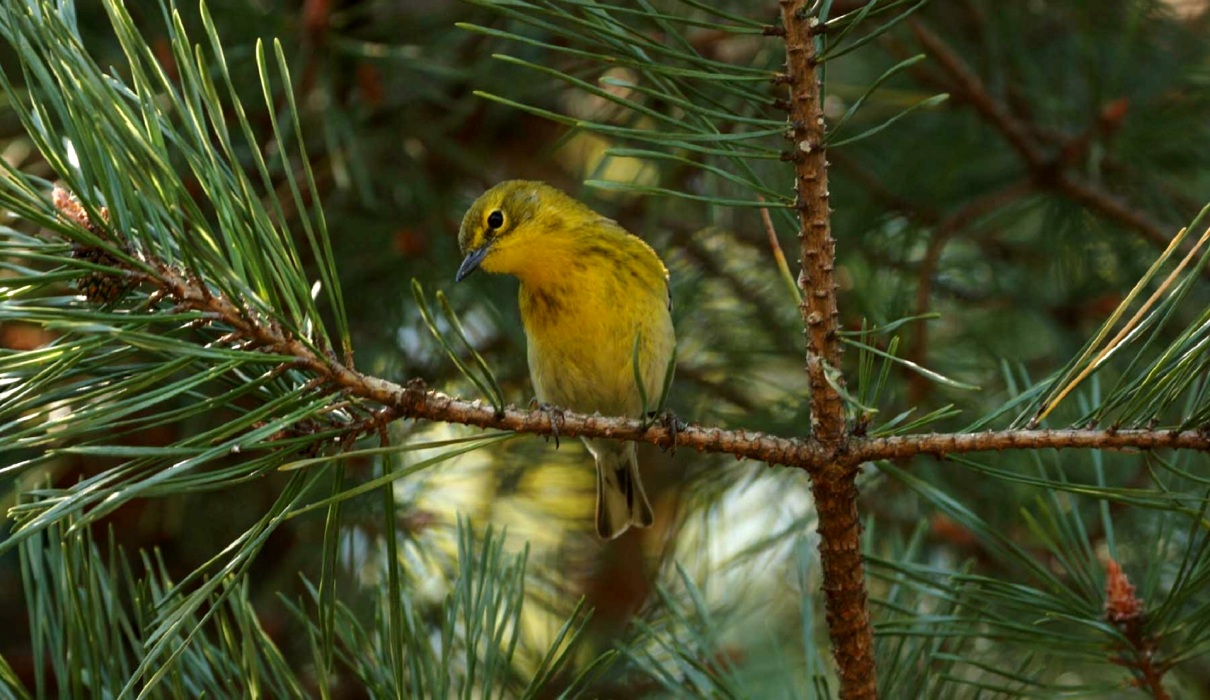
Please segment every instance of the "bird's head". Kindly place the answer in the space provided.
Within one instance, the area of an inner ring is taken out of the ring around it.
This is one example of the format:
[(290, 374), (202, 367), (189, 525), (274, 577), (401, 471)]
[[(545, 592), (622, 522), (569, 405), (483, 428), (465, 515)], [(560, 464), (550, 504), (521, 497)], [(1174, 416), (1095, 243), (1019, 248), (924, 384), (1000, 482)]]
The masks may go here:
[(559, 232), (572, 230), (586, 217), (595, 217), (591, 210), (560, 191), (542, 182), (513, 180), (500, 183), (485, 192), (470, 207), (462, 220), (458, 241), (464, 258), (456, 275), (456, 281), (460, 281), (479, 268), (492, 272), (523, 276), (528, 269), (545, 264), (540, 253), (553, 245)]

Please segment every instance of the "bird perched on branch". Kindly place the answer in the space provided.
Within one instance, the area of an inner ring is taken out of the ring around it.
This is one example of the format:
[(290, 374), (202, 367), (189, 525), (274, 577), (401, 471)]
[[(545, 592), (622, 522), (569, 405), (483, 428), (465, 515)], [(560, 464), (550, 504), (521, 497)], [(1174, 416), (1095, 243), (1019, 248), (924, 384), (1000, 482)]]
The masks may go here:
[[(460, 281), (477, 269), (512, 275), (520, 280), (519, 305), (528, 343), (528, 363), (539, 402), (584, 413), (645, 418), (661, 409), (674, 369), (675, 344), (667, 270), (652, 248), (614, 222), (553, 187), (534, 181), (507, 181), (494, 186), (478, 198), (463, 217), (458, 239), (464, 258), (455, 278)], [(653, 523), (653, 514), (641, 482), (635, 443), (603, 439), (583, 440), (595, 459), (597, 474), (596, 530), (601, 538), (610, 539), (622, 534), (629, 526), (646, 527)]]

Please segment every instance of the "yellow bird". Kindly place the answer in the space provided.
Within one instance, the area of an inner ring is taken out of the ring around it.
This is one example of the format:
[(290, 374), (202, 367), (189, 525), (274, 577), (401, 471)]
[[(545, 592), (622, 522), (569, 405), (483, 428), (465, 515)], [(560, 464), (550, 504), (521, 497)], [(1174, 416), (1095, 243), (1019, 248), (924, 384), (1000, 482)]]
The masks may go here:
[[(585, 413), (633, 417), (656, 410), (670, 380), (675, 352), (668, 273), (654, 249), (615, 223), (553, 187), (534, 181), (504, 181), (478, 197), (463, 218), (458, 239), (464, 258), (455, 278), (458, 282), (477, 269), (512, 275), (520, 280), (519, 305), (528, 343), (528, 365), (539, 402)], [(608, 540), (622, 534), (629, 526), (646, 527), (653, 523), (653, 514), (641, 482), (635, 443), (601, 439), (583, 440), (595, 459), (597, 474), (596, 532)]]

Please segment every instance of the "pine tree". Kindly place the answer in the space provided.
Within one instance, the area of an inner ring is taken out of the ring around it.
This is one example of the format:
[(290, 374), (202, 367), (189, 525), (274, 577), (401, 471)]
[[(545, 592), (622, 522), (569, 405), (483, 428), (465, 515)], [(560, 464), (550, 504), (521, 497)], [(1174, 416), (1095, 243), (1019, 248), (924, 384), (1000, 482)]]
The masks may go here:
[[(1197, 697), (1210, 673), (1210, 538), (1206, 533), (1208, 257), (1205, 209), (1206, 8), (1199, 2), (1036, 3), (783, 0), (763, 6), (683, 0), (474, 0), (471, 4), (309, 0), (300, 7), (15, 0), (0, 10), (4, 105), (0, 191), (0, 466), (10, 494), (0, 601), (23, 632), (1, 649), (0, 681), (14, 697), (1054, 697)], [(454, 287), (457, 216), (482, 187), (509, 176), (546, 178), (612, 215), (657, 247), (671, 266), (680, 362), (670, 404), (684, 425), (533, 410), (511, 282), (492, 278)], [(657, 512), (657, 527), (604, 545), (590, 537), (591, 474), (575, 436), (640, 441)]]

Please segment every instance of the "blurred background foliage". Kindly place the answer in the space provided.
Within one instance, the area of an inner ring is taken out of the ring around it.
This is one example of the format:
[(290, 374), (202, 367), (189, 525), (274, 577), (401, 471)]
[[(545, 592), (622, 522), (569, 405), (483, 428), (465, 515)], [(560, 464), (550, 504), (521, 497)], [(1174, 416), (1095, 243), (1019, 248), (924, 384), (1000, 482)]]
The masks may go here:
[[(134, 500), (68, 533), (69, 518), (0, 557), (0, 676), (14, 694), (76, 697), (145, 687), (130, 678), (169, 598), (197, 592), (203, 568), (297, 489), (307, 504), (272, 528), (224, 598), (207, 590), (176, 631), (212, 615), (186, 648), (145, 670), (153, 696), (410, 696), (559, 696), (827, 697), (835, 692), (814, 558), (814, 518), (805, 474), (702, 455), (639, 447), (657, 525), (605, 544), (591, 536), (592, 464), (579, 443), (504, 438), (449, 445), (479, 431), (401, 422), (390, 427), (394, 443), (429, 447), (392, 456), (358, 452), (334, 465), (322, 487), (281, 472)], [(279, 41), (315, 186), (301, 202), (322, 202), (359, 371), (401, 382), (416, 377), (452, 395), (480, 396), (435, 341), (412, 290), (442, 291), (509, 401), (524, 406), (531, 396), (513, 280), (482, 275), (454, 286), (459, 217), (478, 192), (505, 178), (545, 179), (610, 215), (658, 249), (672, 272), (679, 361), (670, 407), (686, 421), (799, 436), (808, 430), (801, 315), (770, 241), (776, 240), (796, 273), (797, 243), (779, 87), (770, 79), (783, 61), (783, 43), (761, 31), (777, 19), (776, 3), (618, 2), (457, 2), (453, 0), (212, 1), (208, 10), (250, 125), (270, 155), (273, 117), (291, 110), (278, 80), (265, 108), (255, 42)], [(883, 1), (827, 54), (825, 111), (834, 126), (830, 178), (842, 324), (851, 342), (844, 366), (860, 431), (957, 430), (1021, 424), (1045, 379), (1067, 366), (1157, 258), (1172, 235), (1198, 215), (1209, 180), (1207, 4), (1200, 0), (1083, 2), (958, 0), (924, 4)], [(1210, 605), (1204, 512), (1204, 454), (1016, 453), (868, 468), (862, 487), (882, 686), (887, 697), (992, 697), (1157, 693), (1131, 659), (1140, 639), (1154, 644), (1173, 697), (1210, 697)], [(123, 457), (40, 447), (4, 449), (6, 507), (55, 494), (114, 467)], [(127, 62), (102, 2), (74, 5), (79, 38), (98, 66), (128, 81)], [(56, 182), (10, 101), (0, 112), (0, 155), (13, 170)], [(1104, 619), (1108, 561), (1119, 562), (1152, 616), (1139, 635)], [(1054, 426), (1084, 421), (1133, 375), (1126, 361), (1104, 368), (1049, 419)], [(1198, 321), (1210, 298), (1201, 266), (1155, 328), (1157, 354)], [(159, 6), (128, 2), (131, 24), (172, 81), (182, 69)], [(170, 447), (229, 419), (217, 406), (125, 436), (131, 447)], [(54, 344), (63, 332), (11, 309), (0, 318), (0, 344), (9, 358)], [(1176, 424), (1202, 407), (1200, 379), (1179, 391), (1180, 405), (1147, 419)], [(410, 471), (392, 483), (324, 509), (324, 497), (377, 479), (388, 469)], [(18, 102), (28, 99), (18, 47), (6, 42), (0, 60)], [(279, 161), (270, 170), (285, 222), (304, 220)], [(178, 11), (193, 40), (207, 43), (198, 7), (184, 1)], [(823, 2), (830, 17), (855, 17), (865, 2)], [(62, 283), (39, 294), (69, 300), (75, 293)], [(32, 237), (39, 228), (13, 219), (8, 224)], [(322, 266), (299, 245), (309, 275)], [(252, 173), (250, 150), (233, 154)]]

